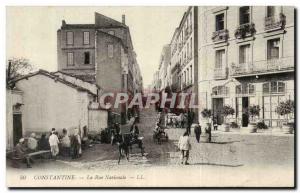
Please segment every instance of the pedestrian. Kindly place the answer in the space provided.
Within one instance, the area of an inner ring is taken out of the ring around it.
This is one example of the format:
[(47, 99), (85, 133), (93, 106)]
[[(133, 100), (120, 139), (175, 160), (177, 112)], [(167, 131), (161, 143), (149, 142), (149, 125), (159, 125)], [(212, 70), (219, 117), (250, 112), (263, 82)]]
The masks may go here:
[(214, 130), (218, 130), (217, 117), (215, 115), (213, 118), (213, 126)]
[(179, 121), (182, 129), (183, 127), (184, 129), (184, 114), (182, 113), (181, 112), (179, 116)]
[(56, 159), (57, 154), (58, 156), (59, 150), (59, 146), (58, 148), (59, 140), (57, 134), (56, 136), (55, 128), (52, 128), (52, 132), (49, 138), (49, 141), (51, 152), (52, 157), (55, 161)]
[(30, 137), (28, 138), (27, 147), (28, 145), (28, 150), (32, 152), (36, 151), (37, 147), (36, 133), (35, 135), (35, 133), (31, 133)]
[(188, 161), (189, 157), (189, 152), (191, 149), (191, 145), (188, 132), (187, 131), (181, 136), (180, 136), (178, 144), (178, 146), (180, 150), (182, 155), (181, 164), (189, 165)]
[(200, 137), (202, 132), (201, 129), (201, 125), (200, 127), (199, 123), (198, 121), (194, 128), (194, 132), (196, 137), (197, 142), (200, 143)]
[(82, 153), (81, 144), (81, 138), (79, 132), (78, 128), (77, 130), (76, 128), (75, 131), (73, 132), (75, 132), (71, 139), (71, 143), (72, 155), (72, 159), (78, 158), (81, 157)]
[(26, 163), (27, 167), (27, 168), (31, 168), (31, 161), (33, 164), (33, 160), (26, 154), (27, 148), (25, 143), (25, 139), (23, 138), (21, 138), (15, 147), (15, 153), (14, 153), (16, 158), (20, 159)]
[(194, 115), (193, 111), (189, 110), (187, 114), (187, 123), (188, 125), (187, 128), (190, 135), (191, 130), (191, 126), (193, 122), (194, 116)]
[(88, 130), (87, 126), (84, 126), (83, 129), (83, 136), (81, 142), (82, 140), (82, 148), (85, 149), (89, 147), (89, 141), (88, 134)]
[(210, 144), (212, 135), (211, 132), (211, 124), (209, 123), (207, 123), (205, 128), (205, 132), (208, 136), (207, 140)]
[(50, 146), (48, 140), (46, 138), (46, 134), (42, 134), (40, 140), (38, 142), (38, 150), (49, 150), (50, 148)]
[(61, 151), (63, 156), (69, 156), (70, 154), (70, 149), (71, 145), (70, 138), (68, 135), (68, 133), (66, 129), (64, 127), (63, 131), (63, 135), (61, 141)]

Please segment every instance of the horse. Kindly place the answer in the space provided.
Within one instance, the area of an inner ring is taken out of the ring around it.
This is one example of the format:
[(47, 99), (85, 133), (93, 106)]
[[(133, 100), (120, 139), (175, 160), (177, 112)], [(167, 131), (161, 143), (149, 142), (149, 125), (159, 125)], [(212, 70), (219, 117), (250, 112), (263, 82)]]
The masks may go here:
[(129, 160), (129, 147), (131, 146), (131, 142), (129, 141), (131, 141), (127, 136), (123, 136), (119, 134), (117, 135), (115, 135), (114, 138), (115, 141), (118, 146), (119, 153), (118, 164), (120, 163), (121, 158), (125, 156), (128, 162)]

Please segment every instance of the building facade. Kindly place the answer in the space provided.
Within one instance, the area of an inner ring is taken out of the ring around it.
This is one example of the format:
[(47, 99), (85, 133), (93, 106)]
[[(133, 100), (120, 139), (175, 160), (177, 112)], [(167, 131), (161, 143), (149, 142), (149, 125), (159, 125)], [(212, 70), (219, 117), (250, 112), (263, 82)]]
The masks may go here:
[[(198, 104), (198, 48), (198, 7), (190, 6), (184, 14), (178, 26), (175, 30), (170, 43), (171, 47), (171, 54), (170, 77), (171, 88), (172, 92), (182, 92), (191, 94), (194, 93), (195, 95), (195, 104)], [(198, 109), (193, 109), (195, 116), (194, 121), (197, 121), (198, 113)]]
[[(289, 99), (294, 100), (294, 72), (295, 59), (294, 8), (292, 7), (271, 6), (265, 7), (261, 6), (247, 6), (217, 7), (211, 6), (209, 7), (199, 7), (198, 18), (199, 23), (198, 28), (199, 62), (199, 71), (198, 75), (199, 83), (199, 113), (205, 108), (212, 109), (213, 114), (216, 118), (218, 124), (222, 124), (224, 121), (221, 110), (224, 105), (229, 105), (235, 109), (235, 114), (229, 118), (242, 127), (247, 127), (249, 122), (249, 117), (247, 109), (252, 105), (259, 105), (261, 110), (259, 117), (262, 120), (270, 127), (276, 127), (281, 125), (284, 119), (276, 113), (276, 108), (280, 102)], [(204, 119), (199, 115), (200, 122), (204, 124)]]
[[(13, 128), (14, 142), (15, 143), (23, 136), (28, 136), (32, 131), (39, 135), (43, 133), (48, 134), (51, 130), (51, 128), (56, 128), (60, 133), (63, 128), (65, 128), (71, 132), (76, 128), (80, 129), (83, 136), (83, 127), (86, 126), (90, 132), (98, 132), (102, 129), (106, 128), (108, 123), (108, 112), (106, 109), (102, 109), (97, 100), (97, 95), (99, 89), (93, 84), (79, 80), (73, 77), (59, 72), (52, 73), (42, 70), (37, 71), (37, 72), (26, 75), (18, 79), (13, 82), (15, 86), (10, 95), (7, 95), (8, 100), (13, 100), (8, 105), (13, 107), (13, 116), (9, 112), (7, 114), (9, 120), (13, 117)], [(7, 109), (11, 112), (11, 107)]]
[[(57, 37), (58, 47), (57, 51), (58, 59), (58, 70), (64, 72), (74, 75), (92, 83), (96, 84), (102, 88), (104, 92), (114, 92), (112, 93), (126, 92), (131, 95), (135, 93), (143, 90), (142, 78), (134, 50), (129, 28), (125, 23), (125, 15), (122, 16), (122, 23), (98, 13), (95, 13), (95, 24), (68, 24), (64, 21), (62, 21), (62, 26), (57, 32)], [(123, 117), (123, 123), (128, 112), (127, 104), (125, 104), (116, 109), (111, 109)]]

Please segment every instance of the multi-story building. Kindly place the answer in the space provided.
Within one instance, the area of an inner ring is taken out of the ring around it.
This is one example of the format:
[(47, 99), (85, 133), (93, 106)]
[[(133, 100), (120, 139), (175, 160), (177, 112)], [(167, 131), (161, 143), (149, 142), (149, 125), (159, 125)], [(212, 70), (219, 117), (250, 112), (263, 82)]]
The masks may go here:
[(170, 64), (171, 60), (171, 58), (170, 45), (165, 45), (162, 50), (162, 51), (159, 64), (159, 78), (161, 81), (161, 82), (160, 86), (159, 91), (164, 91), (165, 88), (169, 86), (168, 75), (168, 68)]
[(154, 72), (156, 73), (153, 74), (153, 78), (151, 86), (152, 91), (159, 91), (161, 86), (161, 80), (159, 78), (159, 72), (158, 70)]
[[(63, 19), (61, 28), (57, 32), (58, 70), (67, 73), (71, 74), (93, 83), (99, 85), (104, 92), (128, 92), (129, 94), (133, 94), (138, 90), (142, 90), (140, 81), (142, 80), (131, 38), (129, 28), (125, 23), (125, 15), (122, 16), (122, 22), (119, 22), (113, 19), (95, 12), (95, 24), (67, 24)], [(123, 115), (123, 121), (126, 116), (127, 110), (126, 104), (115, 111)]]
[[(198, 7), (194, 7), (190, 6), (184, 14), (181, 20), (179, 26), (175, 30), (170, 44), (171, 46), (171, 64), (170, 68), (171, 78), (171, 86), (172, 90), (177, 92), (194, 93), (196, 94), (195, 101), (196, 105), (198, 103), (197, 98), (198, 100), (198, 83), (197, 85), (198, 79)], [(198, 114), (197, 109), (193, 109), (197, 118)]]
[[(249, 117), (247, 109), (251, 105), (259, 105), (261, 110), (259, 118), (263, 120), (268, 126), (273, 127), (281, 125), (283, 121), (283, 117), (278, 115), (275, 109), (281, 101), (288, 99), (294, 99), (294, 52), (295, 48), (294, 19), (294, 7), (268, 6), (269, 7), (256, 6), (242, 6), (220, 7), (199, 7), (198, 19), (199, 55), (199, 72), (198, 76), (199, 84), (199, 109), (200, 113), (204, 108), (212, 109), (214, 116), (216, 116), (218, 124), (222, 124), (224, 119), (220, 111), (224, 105), (229, 105), (235, 109), (235, 113), (230, 119), (236, 122), (243, 127), (248, 127)], [(199, 116), (201, 123), (204, 119)]]

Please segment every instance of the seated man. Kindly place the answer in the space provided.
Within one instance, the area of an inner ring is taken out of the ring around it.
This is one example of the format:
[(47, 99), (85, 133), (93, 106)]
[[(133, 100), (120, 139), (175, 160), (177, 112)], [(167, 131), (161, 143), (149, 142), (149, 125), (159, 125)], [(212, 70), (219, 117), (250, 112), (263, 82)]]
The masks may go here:
[(17, 159), (21, 159), (22, 161), (26, 162), (28, 168), (31, 168), (30, 162), (34, 162), (33, 161), (30, 157), (26, 155), (27, 148), (26, 147), (24, 138), (21, 138), (15, 148), (15, 156)]

